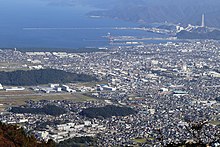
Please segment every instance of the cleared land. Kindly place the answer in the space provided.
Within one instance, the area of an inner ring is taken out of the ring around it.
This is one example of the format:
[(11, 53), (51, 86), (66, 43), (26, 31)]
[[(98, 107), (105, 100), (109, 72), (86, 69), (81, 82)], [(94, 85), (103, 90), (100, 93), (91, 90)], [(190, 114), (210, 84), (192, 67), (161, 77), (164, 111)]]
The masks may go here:
[(34, 92), (25, 90), (26, 91), (0, 91), (0, 97), (3, 96), (12, 96), (15, 95), (13, 96), (19, 95), (23, 95), (27, 94), (25, 95), (30, 94), (34, 94)]
[(214, 125), (220, 125), (220, 121), (211, 121), (210, 123)]
[(137, 143), (144, 143), (148, 140), (144, 138), (139, 138), (132, 140)]
[[(1, 94), (1, 91), (0, 93), (0, 111), (4, 111), (5, 109), (6, 108), (14, 106), (18, 106), (26, 104), (25, 103), (25, 101), (31, 100), (35, 101), (44, 100), (69, 100), (78, 102), (87, 101), (94, 101), (98, 99), (91, 98), (93, 97), (86, 96), (80, 93), (64, 93), (46, 94), (31, 94), (33, 93), (26, 94), (10, 92), (11, 93), (4, 92), (4, 93), (2, 92), (4, 95)], [(7, 95), (5, 94), (7, 93)]]

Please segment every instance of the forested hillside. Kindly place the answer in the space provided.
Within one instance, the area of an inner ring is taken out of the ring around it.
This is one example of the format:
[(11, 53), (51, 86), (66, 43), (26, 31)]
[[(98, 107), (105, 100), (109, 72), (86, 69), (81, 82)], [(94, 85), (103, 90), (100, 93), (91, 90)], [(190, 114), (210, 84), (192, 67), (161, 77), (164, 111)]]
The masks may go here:
[(35, 137), (33, 136), (27, 136), (27, 135), (23, 129), (18, 127), (19, 126), (11, 125), (7, 125), (0, 122), (0, 147), (55, 147), (55, 143), (51, 140), (47, 142), (49, 143), (37, 141)]
[(46, 105), (41, 108), (28, 108), (16, 107), (12, 107), (10, 111), (10, 112), (23, 114), (24, 113), (39, 114), (43, 114), (55, 116), (58, 116), (67, 112), (66, 111), (64, 108), (59, 107), (55, 105)]
[(104, 107), (92, 108), (88, 108), (81, 111), (83, 112), (80, 112), (81, 115), (92, 118), (99, 118), (101, 117), (106, 118), (114, 116), (124, 116), (134, 114), (137, 112), (131, 108), (127, 107), (122, 107), (110, 105), (108, 105)]
[(55, 83), (62, 83), (81, 82), (85, 82), (94, 81), (98, 80), (94, 77), (89, 75), (82, 74), (78, 74), (67, 72), (61, 70), (51, 69), (43, 69), (39, 70), (32, 70), (24, 71), (20, 70), (11, 72), (0, 72), (0, 83), (3, 85), (23, 86), (29, 86), (42, 84)]

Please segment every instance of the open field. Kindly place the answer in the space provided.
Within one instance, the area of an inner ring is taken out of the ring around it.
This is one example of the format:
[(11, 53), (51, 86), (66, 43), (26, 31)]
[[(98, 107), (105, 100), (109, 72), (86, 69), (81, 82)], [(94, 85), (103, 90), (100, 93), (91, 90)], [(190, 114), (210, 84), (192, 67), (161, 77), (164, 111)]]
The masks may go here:
[(211, 121), (210, 123), (214, 125), (220, 125), (220, 121)]
[(35, 101), (44, 100), (69, 100), (78, 102), (85, 101), (90, 101), (97, 100), (91, 97), (87, 96), (86, 96), (80, 93), (56, 93), (54, 94), (26, 94), (8, 95), (1, 95), (0, 93), (0, 111), (2, 111), (6, 108), (14, 106), (24, 105), (25, 103), (25, 101), (31, 100)]
[(3, 96), (13, 96), (20, 95), (24, 95), (27, 94), (25, 95), (30, 94), (34, 94), (34, 92), (25, 90), (26, 91), (0, 91), (0, 97)]
[(145, 143), (146, 141), (146, 139), (144, 138), (139, 138), (132, 140), (137, 143)]

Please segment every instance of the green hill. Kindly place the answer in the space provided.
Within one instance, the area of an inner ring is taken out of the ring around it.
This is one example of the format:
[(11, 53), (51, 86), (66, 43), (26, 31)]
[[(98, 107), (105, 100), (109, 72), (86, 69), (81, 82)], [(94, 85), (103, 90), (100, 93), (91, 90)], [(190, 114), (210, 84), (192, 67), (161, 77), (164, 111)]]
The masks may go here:
[(52, 69), (43, 69), (39, 70), (31, 70), (25, 71), (21, 70), (10, 72), (0, 72), (0, 83), (4, 85), (19, 86), (29, 86), (42, 84), (55, 83), (62, 83), (81, 82), (85, 82), (96, 81), (98, 80), (94, 77), (89, 75), (72, 73), (60, 70)]
[(106, 118), (114, 116), (125, 116), (129, 115), (134, 114), (137, 112), (131, 108), (127, 107), (121, 107), (110, 105), (108, 105), (104, 107), (92, 108), (88, 108), (81, 111), (80, 114), (87, 117), (94, 118), (99, 118), (101, 117)]
[(54, 116), (58, 116), (67, 112), (66, 111), (64, 108), (59, 107), (55, 105), (46, 105), (41, 108), (28, 108), (16, 107), (12, 107), (10, 111), (10, 112), (23, 114), (24, 113), (39, 114), (45, 114)]

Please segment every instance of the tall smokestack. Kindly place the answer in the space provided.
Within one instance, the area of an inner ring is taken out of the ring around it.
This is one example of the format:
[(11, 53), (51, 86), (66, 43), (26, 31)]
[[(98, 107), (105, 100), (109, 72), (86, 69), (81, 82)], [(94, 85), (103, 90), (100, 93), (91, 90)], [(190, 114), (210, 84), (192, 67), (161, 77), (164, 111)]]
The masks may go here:
[(205, 27), (205, 15), (203, 13), (202, 18), (202, 22), (201, 27)]

